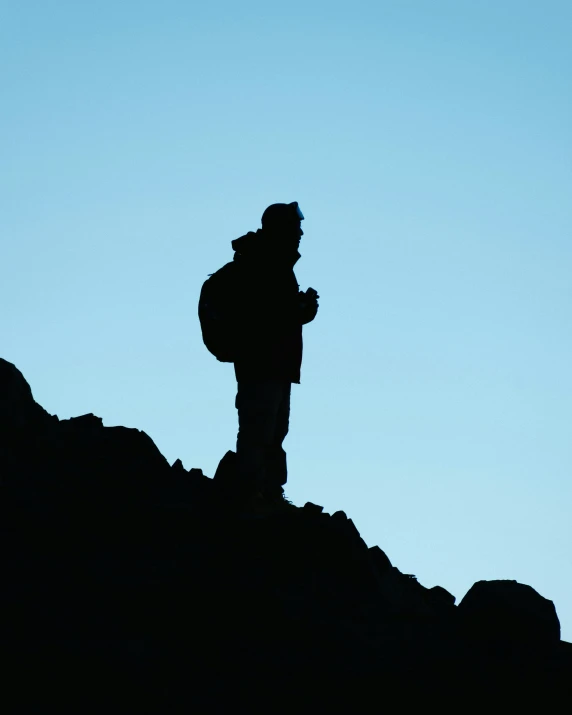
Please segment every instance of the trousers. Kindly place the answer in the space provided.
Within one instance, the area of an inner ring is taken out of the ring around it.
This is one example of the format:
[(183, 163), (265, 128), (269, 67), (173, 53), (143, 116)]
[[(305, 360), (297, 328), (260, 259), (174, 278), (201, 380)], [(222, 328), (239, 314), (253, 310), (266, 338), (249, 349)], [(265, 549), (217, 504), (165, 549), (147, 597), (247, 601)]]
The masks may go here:
[(242, 490), (258, 492), (269, 495), (282, 492), (287, 479), (287, 459), (282, 444), (289, 430), (291, 383), (277, 380), (264, 380), (262, 381), (238, 381), (235, 405), (238, 411), (237, 460), (237, 476)]

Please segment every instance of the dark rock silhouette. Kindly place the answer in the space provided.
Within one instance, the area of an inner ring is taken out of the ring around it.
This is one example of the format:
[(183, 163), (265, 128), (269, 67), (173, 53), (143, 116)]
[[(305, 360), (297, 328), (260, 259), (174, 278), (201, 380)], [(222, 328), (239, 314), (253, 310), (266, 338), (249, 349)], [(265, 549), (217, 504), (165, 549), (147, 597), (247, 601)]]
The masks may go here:
[(12, 364), (0, 359), (0, 458), (2, 527), (2, 641), (4, 656), (3, 712), (42, 713), (54, 710), (168, 713), (210, 708), (223, 712), (306, 710), (385, 708), (405, 710), (416, 701), (426, 706), (479, 700), (509, 697), (513, 708), (540, 696), (544, 704), (567, 696), (572, 670), (572, 645), (560, 641), (555, 606), (529, 587), (510, 581), (476, 583), (457, 608), (454, 597), (441, 587), (425, 588), (412, 576), (401, 572), (378, 546), (367, 547), (351, 519), (342, 511), (329, 515), (315, 503), (263, 514), (237, 510), (220, 499), (216, 481), (228, 479), (233, 468), (233, 454), (225, 456), (213, 481), (196, 469), (186, 471), (179, 459), (170, 467), (146, 433), (121, 427), (106, 427), (92, 414), (61, 421), (36, 404), (26, 380)]
[(460, 617), (465, 628), (475, 638), (483, 640), (508, 640), (525, 644), (551, 645), (560, 641), (560, 624), (553, 602), (544, 598), (531, 587), (512, 580), (498, 580), (494, 581), (480, 581), (474, 584), (465, 596), (459, 606)]

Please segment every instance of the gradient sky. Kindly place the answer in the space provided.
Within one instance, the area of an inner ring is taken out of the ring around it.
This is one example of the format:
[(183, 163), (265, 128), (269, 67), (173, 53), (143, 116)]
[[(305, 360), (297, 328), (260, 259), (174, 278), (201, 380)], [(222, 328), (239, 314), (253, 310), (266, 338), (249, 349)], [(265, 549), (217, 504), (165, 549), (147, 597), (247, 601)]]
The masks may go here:
[(443, 585), (460, 599), (475, 580), (506, 578), (528, 583), (556, 604), (565, 638), (572, 641), (572, 335), (570, 318), (572, 253), (572, 4), (567, 0), (399, 0), (367, 2), (243, 2), (24, 0), (0, 3), (0, 356), (18, 364), (42, 406), (63, 418), (94, 411), (107, 424), (145, 429), (171, 463), (176, 458), (211, 475), (236, 436), (233, 367), (217, 363), (202, 344), (195, 306), (203, 280), (232, 257), (230, 240), (258, 226), (263, 208), (276, 201), (299, 201), (306, 218), (297, 275), (302, 288), (315, 287), (321, 295), (319, 318), (306, 328), (302, 384), (293, 390), (288, 494), (298, 505), (310, 500), (351, 516), (369, 545), (380, 544), (395, 565), (427, 586)]

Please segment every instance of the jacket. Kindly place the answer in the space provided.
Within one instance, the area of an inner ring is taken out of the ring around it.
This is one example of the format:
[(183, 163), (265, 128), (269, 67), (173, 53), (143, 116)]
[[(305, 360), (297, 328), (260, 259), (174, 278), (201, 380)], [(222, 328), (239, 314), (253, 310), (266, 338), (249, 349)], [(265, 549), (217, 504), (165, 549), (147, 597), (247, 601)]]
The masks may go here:
[(237, 278), (234, 310), (237, 340), (237, 358), (234, 364), (237, 381), (253, 381), (273, 379), (299, 383), (303, 351), (302, 326), (307, 320), (301, 307), (299, 286), (294, 273), (294, 266), (300, 257), (299, 251), (285, 250), (260, 229), (232, 241)]

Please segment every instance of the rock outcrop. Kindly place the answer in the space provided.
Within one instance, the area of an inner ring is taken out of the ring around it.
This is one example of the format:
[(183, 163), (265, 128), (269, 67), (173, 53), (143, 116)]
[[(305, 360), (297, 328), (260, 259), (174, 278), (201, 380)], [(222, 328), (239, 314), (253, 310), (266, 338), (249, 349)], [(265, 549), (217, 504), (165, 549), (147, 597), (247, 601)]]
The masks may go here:
[(401, 572), (378, 546), (367, 547), (351, 519), (342, 511), (327, 515), (318, 504), (258, 513), (226, 504), (216, 484), (224, 484), (233, 458), (223, 459), (215, 480), (205, 477), (199, 469), (186, 470), (178, 459), (171, 467), (145, 432), (121, 427), (105, 427), (94, 414), (61, 421), (38, 406), (23, 375), (12, 364), (0, 359), (0, 480), (3, 536), (2, 642), (8, 669), (4, 671), (4, 712), (41, 713), (55, 710), (163, 713), (207, 709), (231, 712), (324, 709), (407, 709), (414, 702), (427, 705), (487, 698), (510, 697), (512, 705), (565, 697), (572, 671), (572, 646), (559, 640), (559, 625), (554, 605), (528, 586), (511, 581), (477, 582), (457, 607), (454, 596), (441, 587), (425, 588), (412, 576)]

